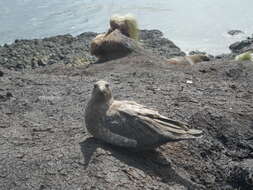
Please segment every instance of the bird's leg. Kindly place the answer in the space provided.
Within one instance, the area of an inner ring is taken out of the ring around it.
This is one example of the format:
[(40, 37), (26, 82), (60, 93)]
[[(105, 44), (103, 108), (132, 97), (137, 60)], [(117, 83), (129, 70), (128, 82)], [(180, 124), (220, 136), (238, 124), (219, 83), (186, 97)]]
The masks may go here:
[(102, 128), (100, 132), (100, 138), (110, 144), (111, 144), (124, 147), (131, 148), (136, 148), (137, 143), (136, 140), (130, 139), (119, 135), (111, 132), (110, 130), (103, 128)]

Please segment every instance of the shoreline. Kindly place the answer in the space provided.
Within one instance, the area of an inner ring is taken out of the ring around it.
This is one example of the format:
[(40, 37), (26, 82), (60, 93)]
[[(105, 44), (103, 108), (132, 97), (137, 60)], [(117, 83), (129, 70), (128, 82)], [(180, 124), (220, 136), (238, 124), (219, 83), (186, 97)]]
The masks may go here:
[[(231, 32), (236, 31), (238, 30), (230, 30), (226, 33), (224, 35), (226, 34), (226, 37), (231, 39), (234, 38), (234, 40), (229, 40), (232, 42), (226, 45), (228, 46), (223, 50), (225, 51), (220, 51), (220, 53), (212, 54), (211, 51), (207, 51), (212, 49), (211, 47), (209, 48), (206, 47), (202, 48), (207, 50), (202, 50), (199, 48), (193, 46), (193, 48), (185, 47), (186, 48), (181, 48), (185, 46), (186, 45), (181, 45), (180, 47), (180, 44), (185, 44), (188, 42), (182, 42), (184, 41), (180, 40), (181, 42), (180, 43), (176, 43), (177, 40), (174, 40), (167, 37), (167, 35), (165, 35), (163, 31), (156, 29), (140, 29), (144, 31), (147, 30), (157, 30), (162, 32), (163, 33), (163, 37), (168, 39), (172, 41), (185, 52), (188, 53), (189, 53), (192, 51), (197, 51), (206, 52), (206, 53), (214, 56), (218, 56), (224, 54), (228, 54), (232, 52), (229, 49), (229, 45), (230, 45), (239, 41), (242, 41), (248, 38), (250, 38), (248, 32), (247, 34), (242, 32), (242, 33), (237, 34), (233, 35), (229, 34)], [(49, 38), (52, 38), (57, 36), (61, 36), (70, 35), (74, 38), (86, 33), (94, 33), (99, 34), (98, 32), (88, 31), (84, 32), (79, 33), (81, 34), (74, 35), (70, 33), (64, 33), (55, 35), (51, 35), (37, 38), (32, 38), (34, 37), (28, 38), (20, 38), (11, 40), (11, 42), (4, 43), (0, 44), (0, 47), (2, 47), (6, 45), (10, 45), (14, 43), (16, 42), (14, 41), (31, 40), (41, 40)], [(238, 31), (240, 31), (239, 29)], [(253, 34), (252, 35), (253, 37)]]
[[(68, 34), (49, 37), (41, 39), (21, 40), (15, 40), (15, 42), (11, 44), (6, 44), (0, 47), (0, 64), (5, 67), (10, 68), (19, 69), (30, 68), (34, 68), (47, 65), (51, 65), (56, 63), (61, 64), (71, 64), (76, 65), (85, 64), (89, 64), (95, 61), (95, 57), (91, 56), (89, 51), (89, 47), (91, 40), (99, 33), (89, 32), (85, 32), (81, 34), (76, 36)], [(140, 41), (143, 45), (145, 49), (151, 50), (152, 52), (164, 57), (168, 59), (177, 56), (184, 56), (186, 53), (181, 50), (177, 45), (170, 40), (164, 37), (162, 32), (158, 30), (140, 30), (141, 37)], [(217, 56), (210, 55), (210, 57), (217, 59), (232, 58), (243, 51), (236, 50), (236, 48), (242, 49), (247, 46), (251, 43), (244, 43), (248, 40), (244, 40), (233, 44), (240, 44), (238, 45), (230, 45), (230, 47), (238, 46), (229, 53), (225, 53)], [(207, 53), (209, 52), (193, 51), (189, 53), (191, 54), (195, 52)], [(25, 54), (26, 56), (22, 55)]]
[[(34, 68), (47, 65), (51, 65), (56, 63), (61, 64), (74, 64), (72, 65), (89, 64), (95, 62), (96, 58), (90, 54), (89, 50), (90, 42), (98, 33), (90, 32), (85, 32), (75, 37), (69, 34), (50, 37), (41, 39), (25, 40), (15, 40), (15, 42), (9, 45), (5, 45), (0, 47), (0, 65), (8, 68), (19, 69), (30, 68)], [(157, 30), (141, 30), (140, 34), (141, 38), (141, 43), (143, 44), (144, 48), (149, 50), (156, 54), (169, 58), (176, 56), (182, 56), (186, 54), (179, 49), (173, 42), (163, 37), (162, 31)]]
[[(189, 48), (186, 44), (188, 43), (179, 39), (180, 42), (177, 43), (177, 41), (175, 38), (174, 40), (169, 38), (169, 35), (168, 37), (164, 34), (163, 34), (165, 38), (166, 38), (172, 41), (183, 51), (188, 54), (189, 53), (193, 51), (198, 51), (205, 52), (209, 54), (214, 56), (218, 56), (224, 54), (228, 54), (232, 52), (229, 49), (229, 45), (230, 45), (236, 42), (241, 41), (247, 38), (249, 36), (245, 35), (242, 37), (238, 37), (232, 36), (228, 34), (227, 35), (228, 41), (232, 41), (230, 43), (226, 44), (226, 48), (224, 45), (223, 51), (219, 51), (219, 53), (211, 53), (213, 48), (214, 47), (209, 47), (208, 49), (205, 45), (205, 47), (202, 46), (198, 48), (193, 45), (192, 48)], [(99, 34), (99, 32), (87, 31), (88, 32), (83, 32), (79, 34), (75, 35), (74, 35), (70, 33), (64, 33), (55, 35), (51, 35), (37, 38), (32, 38), (34, 37), (28, 38), (18, 38), (5, 43), (0, 44), (0, 47), (7, 45), (11, 45), (12, 44), (16, 42), (14, 41), (31, 40), (41, 40), (54, 37), (59, 36), (71, 35), (73, 37), (77, 37), (85, 33), (94, 33)], [(157, 30), (159, 29), (141, 29), (144, 30)], [(231, 40), (229, 40), (229, 38), (232, 39), (232, 38), (236, 38), (237, 39)], [(160, 31), (162, 32), (163, 31), (159, 30)], [(201, 45), (196, 45), (199, 46)]]

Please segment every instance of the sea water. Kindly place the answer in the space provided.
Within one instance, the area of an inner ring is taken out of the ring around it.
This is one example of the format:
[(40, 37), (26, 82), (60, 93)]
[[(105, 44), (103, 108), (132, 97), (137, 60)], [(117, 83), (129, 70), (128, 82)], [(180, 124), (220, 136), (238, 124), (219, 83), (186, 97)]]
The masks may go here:
[[(160, 29), (164, 34), (164, 36), (171, 40), (184, 51), (198, 50), (205, 51), (211, 54), (219, 54), (229, 52), (228, 46), (233, 42), (244, 39), (253, 33), (253, 0), (245, 0), (241, 1), (237, 0), (0, 0), (0, 44), (11, 43), (16, 39), (28, 39), (39, 38), (68, 33), (75, 35), (88, 31), (97, 32), (105, 32), (108, 28), (110, 16), (117, 13), (122, 14), (131, 13), (136, 16), (141, 29)], [(228, 35), (227, 32), (233, 29), (238, 29), (244, 31), (244, 34), (233, 36)]]

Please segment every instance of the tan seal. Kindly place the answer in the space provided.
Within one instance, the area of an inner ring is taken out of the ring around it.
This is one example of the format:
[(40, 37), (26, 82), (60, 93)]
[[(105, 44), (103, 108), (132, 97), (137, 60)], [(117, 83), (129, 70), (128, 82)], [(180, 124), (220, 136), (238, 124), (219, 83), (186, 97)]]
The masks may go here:
[(110, 19), (110, 27), (109, 31), (113, 31), (116, 29), (120, 30), (122, 34), (126, 35), (126, 36), (135, 40), (138, 40), (139, 38), (139, 31), (137, 22), (136, 18), (132, 15), (131, 14), (127, 14), (125, 15), (113, 15)]
[(207, 55), (201, 54), (195, 54), (197, 55), (192, 55), (181, 57), (176, 57), (168, 59), (168, 62), (167, 63), (171, 64), (188, 65), (193, 65), (200, 62), (205, 61), (210, 61), (210, 59)]
[(124, 45), (124, 42), (119, 43), (117, 39), (113, 38), (115, 39), (110, 38), (112, 33), (117, 30), (123, 35), (136, 41), (139, 39), (139, 31), (137, 21), (134, 16), (133, 16), (129, 14), (125, 15), (113, 15), (110, 19), (110, 26), (109, 30), (105, 33), (97, 35), (91, 42), (90, 49), (91, 54), (94, 55), (99, 58), (103, 57), (104, 51), (98, 51), (98, 49), (108, 49), (107, 52), (110, 51), (113, 53), (113, 50), (110, 50), (112, 46), (116, 46), (115, 47)]
[(111, 144), (123, 147), (138, 149), (152, 149), (168, 142), (173, 142), (198, 138), (202, 136), (202, 131), (200, 130), (190, 129), (187, 124), (173, 120), (161, 115), (158, 112), (148, 108), (133, 101), (118, 101), (113, 99), (112, 93), (108, 82), (104, 81), (98, 81), (94, 86), (91, 98), (88, 103), (86, 108), (85, 117), (86, 127), (89, 133), (96, 138)]

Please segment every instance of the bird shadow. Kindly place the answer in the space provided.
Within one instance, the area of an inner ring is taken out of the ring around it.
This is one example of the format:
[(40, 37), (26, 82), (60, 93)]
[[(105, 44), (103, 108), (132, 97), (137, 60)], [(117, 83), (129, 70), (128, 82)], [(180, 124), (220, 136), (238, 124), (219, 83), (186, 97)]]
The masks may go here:
[(189, 189), (200, 189), (197, 184), (186, 178), (183, 173), (184, 173), (173, 164), (170, 159), (165, 157), (162, 153), (157, 150), (135, 151), (131, 149), (128, 149), (106, 144), (92, 137), (90, 137), (81, 142), (80, 145), (81, 151), (83, 155), (84, 159), (84, 169), (87, 169), (94, 153), (95, 153), (98, 148), (102, 148), (110, 153), (107, 155), (110, 155), (119, 160), (123, 163), (129, 166), (140, 169), (146, 174), (152, 176), (156, 176), (160, 178), (163, 183), (171, 184), (175, 183), (181, 184), (185, 186)]
[(96, 139), (92, 137), (88, 137), (88, 138), (84, 140), (85, 141), (79, 143), (81, 150), (82, 153), (84, 158), (84, 165), (85, 169), (87, 168), (94, 152), (96, 152), (97, 148), (101, 147), (104, 145), (101, 142)]

